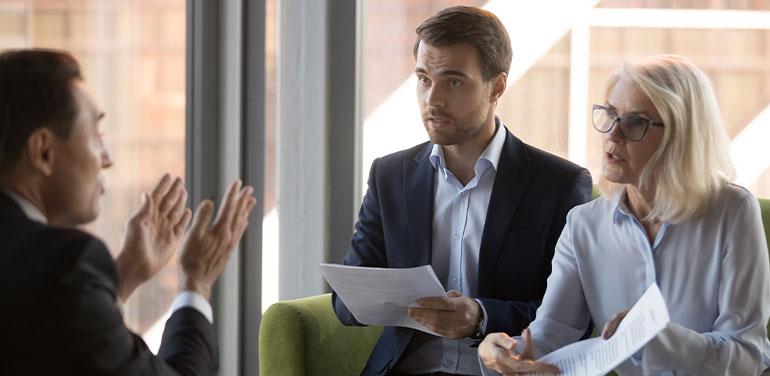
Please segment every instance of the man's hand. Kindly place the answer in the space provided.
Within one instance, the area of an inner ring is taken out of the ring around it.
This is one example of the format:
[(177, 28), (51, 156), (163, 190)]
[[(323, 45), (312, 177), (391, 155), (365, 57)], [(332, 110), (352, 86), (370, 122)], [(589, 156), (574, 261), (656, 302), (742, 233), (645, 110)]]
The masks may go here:
[(216, 218), (210, 228), (209, 226), (214, 209), (213, 203), (209, 200), (205, 200), (198, 206), (190, 229), (184, 238), (179, 256), (180, 268), (180, 290), (185, 291), (194, 291), (209, 299), (211, 292), (211, 287), (225, 266), (235, 246), (239, 241), (248, 223), (248, 216), (257, 201), (252, 195), (253, 188), (248, 186), (241, 189), (241, 181), (237, 180), (232, 184), (223, 198)]
[(136, 288), (156, 274), (162, 267), (166, 265), (177, 248), (191, 217), (191, 211), (185, 208), (187, 193), (180, 178), (172, 178), (167, 173), (157, 183), (149, 194), (142, 193), (142, 206), (126, 223), (122, 240), (122, 250), (116, 261), (119, 277), (118, 295), (124, 303)]
[(504, 333), (494, 333), (487, 335), (480, 345), (478, 352), (479, 356), (487, 368), (494, 370), (505, 375), (511, 375), (541, 372), (553, 373), (557, 374), (561, 372), (555, 365), (534, 361), (534, 341), (528, 328), (522, 332), (522, 339), (524, 343), (524, 348), (521, 355), (514, 355), (513, 352), (517, 347), (519, 343)]
[(408, 315), (416, 321), (437, 333), (448, 338), (457, 339), (471, 336), (475, 334), (476, 330), (476, 324), (482, 313), (482, 309), (477, 301), (454, 290), (447, 292), (448, 297), (433, 297), (421, 298), (416, 302), (424, 308), (408, 308)]

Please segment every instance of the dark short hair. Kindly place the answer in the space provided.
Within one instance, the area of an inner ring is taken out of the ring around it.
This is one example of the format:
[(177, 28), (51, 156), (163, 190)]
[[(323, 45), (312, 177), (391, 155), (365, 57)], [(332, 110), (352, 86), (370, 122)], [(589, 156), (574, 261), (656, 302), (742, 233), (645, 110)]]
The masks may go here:
[(73, 81), (81, 78), (79, 63), (68, 52), (40, 49), (24, 49), (22, 50), (7, 50), (0, 53), (0, 171), (8, 171), (17, 161), (26, 146), (29, 136), (40, 127), (49, 127), (57, 137), (68, 139), (78, 112), (78, 105), (72, 89)]
[(426, 20), (416, 29), (417, 39), (413, 48), (413, 53), (416, 58), (419, 45), (421, 41), (436, 47), (463, 43), (467, 43), (475, 47), (479, 54), (481, 60), (483, 80), (488, 81), (500, 73), (509, 73), (512, 57), (512, 50), (509, 36), (501, 21), (492, 13), (478, 8), (465, 6), (455, 6), (440, 11)]

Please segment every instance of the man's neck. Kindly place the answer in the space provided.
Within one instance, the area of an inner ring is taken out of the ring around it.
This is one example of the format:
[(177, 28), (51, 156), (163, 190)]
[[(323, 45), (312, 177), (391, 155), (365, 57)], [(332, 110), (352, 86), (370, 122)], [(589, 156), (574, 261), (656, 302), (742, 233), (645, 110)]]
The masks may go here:
[[(33, 219), (45, 219), (45, 223), (50, 221), (47, 215), (42, 195), (39, 189), (35, 189), (35, 185), (25, 180), (9, 179), (4, 178), (0, 179), (0, 188), (15, 195), (24, 200), (29, 204), (32, 205), (43, 218), (30, 218)], [(24, 210), (28, 217), (29, 215), (28, 210)]]
[(478, 159), (490, 143), (497, 131), (493, 118), (490, 125), (485, 126), (477, 137), (465, 143), (456, 145), (442, 145), (443, 153), (446, 166), (460, 182), (464, 187), (475, 175), (475, 165)]

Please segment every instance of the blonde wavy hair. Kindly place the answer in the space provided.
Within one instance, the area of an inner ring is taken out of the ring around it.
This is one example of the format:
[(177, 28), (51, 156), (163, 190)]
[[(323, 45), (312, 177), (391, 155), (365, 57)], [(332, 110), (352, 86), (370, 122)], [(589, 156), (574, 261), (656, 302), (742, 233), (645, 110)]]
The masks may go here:
[[(606, 98), (621, 77), (626, 77), (638, 84), (654, 105), (665, 125), (661, 143), (641, 171), (638, 187), (643, 191), (651, 188), (654, 193), (652, 209), (645, 220), (667, 221), (677, 223), (696, 217), (704, 211), (727, 183), (735, 179), (735, 169), (729, 156), (729, 140), (711, 83), (705, 74), (684, 57), (673, 55), (662, 55), (651, 57), (636, 63), (626, 63), (608, 79), (604, 94)], [(623, 189), (623, 184), (611, 183), (602, 175), (598, 186), (602, 194), (611, 197)]]

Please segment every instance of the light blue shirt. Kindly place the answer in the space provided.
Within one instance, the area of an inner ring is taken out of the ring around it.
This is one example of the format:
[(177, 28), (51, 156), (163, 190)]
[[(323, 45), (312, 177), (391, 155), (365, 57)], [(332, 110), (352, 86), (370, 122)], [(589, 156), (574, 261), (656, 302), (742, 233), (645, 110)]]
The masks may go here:
[(631, 307), (651, 283), (658, 282), (671, 318), (669, 325), (639, 352), (616, 369), (620, 375), (757, 375), (770, 364), (770, 343), (767, 338), (766, 327), (770, 313), (770, 273), (767, 248), (757, 199), (741, 186), (727, 185), (701, 216), (677, 224), (663, 223), (651, 246), (641, 223), (628, 211), (625, 189), (613, 198), (601, 198), (575, 208), (568, 214), (567, 222), (556, 247), (552, 270), (543, 302), (530, 326), (535, 343), (535, 358), (539, 357), (578, 340), (592, 317), (599, 332), (614, 314)]
[[(496, 116), (496, 132), (489, 144), (479, 157), (474, 167), (475, 176), (464, 186), (446, 166), (442, 146), (434, 145), (429, 160), (435, 168), (431, 266), (446, 290), (456, 290), (466, 295), (473, 297), (478, 295), (478, 269), (480, 245), (488, 207), (499, 161), (506, 135), (506, 130)], [(421, 374), (439, 371), (456, 374), (480, 375), (477, 348), (470, 346), (477, 342), (467, 338), (456, 340), (435, 336), (417, 331), (396, 367), (397, 371)], [(482, 323), (482, 333), (486, 328), (486, 311), (482, 303), (477, 300), (484, 311), (485, 319)]]

